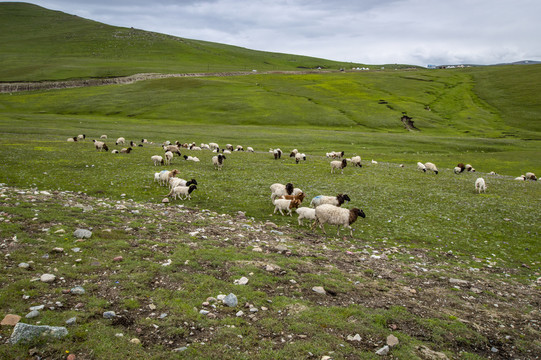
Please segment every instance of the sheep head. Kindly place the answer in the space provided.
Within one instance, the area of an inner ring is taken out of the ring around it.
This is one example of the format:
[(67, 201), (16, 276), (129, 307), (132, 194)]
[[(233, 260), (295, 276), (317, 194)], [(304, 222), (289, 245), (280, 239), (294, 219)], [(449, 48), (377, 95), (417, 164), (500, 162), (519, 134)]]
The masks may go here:
[(350, 210), (349, 221), (349, 225), (356, 221), (359, 216), (363, 218), (367, 217), (366, 216), (362, 209), (354, 208)]
[(292, 183), (288, 183), (285, 186), (286, 192), (289, 196), (290, 195), (293, 193), (294, 187)]

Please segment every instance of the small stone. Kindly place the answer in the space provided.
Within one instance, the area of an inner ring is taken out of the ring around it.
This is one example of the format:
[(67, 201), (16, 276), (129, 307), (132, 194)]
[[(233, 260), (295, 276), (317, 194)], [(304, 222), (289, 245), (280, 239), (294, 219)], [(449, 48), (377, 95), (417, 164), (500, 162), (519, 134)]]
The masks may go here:
[(275, 229), (279, 227), (274, 223), (269, 221), (268, 221), (263, 225), (267, 228), (270, 228)]
[(238, 303), (238, 301), (236, 295), (232, 293), (228, 294), (223, 300), (223, 303), (228, 306), (231, 307), (236, 307)]
[(207, 315), (209, 312), (210, 311), (206, 310), (203, 309), (198, 312), (203, 315)]
[(25, 343), (30, 342), (34, 339), (40, 337), (46, 336), (54, 338), (60, 338), (64, 337), (68, 335), (68, 330), (64, 327), (42, 326), (31, 325), (19, 322), (15, 327), (11, 336), (8, 342), (12, 344), (15, 344), (20, 342)]
[(207, 318), (212, 319), (216, 319), (217, 317), (217, 315), (213, 313), (208, 313), (207, 316)]
[(74, 325), (76, 322), (76, 317), (73, 317), (67, 320), (66, 319), (66, 323), (65, 321), (66, 325)]
[(38, 311), (43, 309), (46, 307), (43, 305), (39, 305), (37, 306), (33, 306), (29, 308), (29, 310), (34, 311), (34, 310), (38, 310)]
[(261, 252), (263, 251), (261, 247), (257, 246), (256, 246), (251, 250), (254, 252)]
[(222, 301), (225, 299), (226, 295), (221, 294), (217, 296), (217, 300)]
[(382, 356), (384, 356), (388, 354), (390, 349), (388, 345), (386, 345), (375, 352), (377, 353), (375, 354)]
[(172, 350), (175, 352), (183, 352), (187, 350), (189, 348), (185, 347), (179, 347), (181, 348), (176, 348)]
[(29, 263), (21, 262), (23, 263), (19, 263), (18, 266), (20, 268), (24, 269), (28, 269), (30, 268), (30, 264)]
[(66, 359), (67, 360), (76, 360), (76, 356), (73, 354), (69, 354)]
[(85, 238), (87, 239), (91, 237), (92, 236), (92, 232), (88, 230), (84, 229), (76, 229), (73, 234), (76, 238), (80, 239)]
[(496, 353), (499, 351), (496, 347), (492, 347), (491, 350), (491, 352)]
[(110, 319), (114, 318), (115, 316), (116, 318), (116, 313), (113, 311), (107, 311), (103, 313), (103, 318)]
[(347, 340), (350, 341), (361, 341), (361, 336), (358, 334), (354, 335), (355, 336), (348, 335)]
[(316, 286), (318, 287), (313, 287), (312, 290), (317, 293), (320, 294), (326, 294), (326, 292), (324, 288), (320, 286)]
[(52, 249), (52, 251), (58, 253), (62, 253), (64, 250), (64, 248), (60, 247), (56, 247)]
[(155, 310), (157, 308), (155, 304), (149, 304), (148, 306), (150, 310)]
[(22, 316), (11, 314), (9, 314), (4, 317), (4, 318), (0, 323), (0, 325), (4, 326), (14, 326), (20, 321), (21, 317)]
[(40, 314), (38, 310), (33, 310), (25, 316), (26, 318), (31, 319), (36, 317)]
[(73, 287), (75, 288), (70, 289), (70, 293), (76, 295), (81, 295), (85, 294), (85, 292), (84, 288), (80, 286)]
[(72, 251), (78, 253), (76, 252), (80, 252), (81, 249), (78, 247), (74, 247), (76, 248), (72, 248)]
[(114, 262), (119, 262), (123, 261), (123, 257), (122, 256), (118, 256), (114, 258), (113, 259)]
[(297, 284), (297, 281), (293, 279), (291, 279), (288, 281), (292, 284)]
[(163, 199), (162, 202), (163, 203), (169, 203), (169, 197), (168, 199), (167, 197)]
[(65, 232), (65, 230), (64, 229), (61, 229), (57, 230), (53, 233), (56, 234), (64, 234)]
[(130, 340), (130, 343), (135, 344), (136, 344), (136, 345), (141, 343), (141, 342), (138, 338), (134, 338)]
[(399, 341), (397, 337), (391, 334), (387, 337), (386, 341), (387, 345), (392, 348), (393, 347), (399, 344)]
[(245, 277), (242, 277), (242, 278), (235, 280), (234, 283), (238, 285), (246, 285), (249, 281), (249, 279)]
[(259, 309), (254, 307), (252, 307), (248, 310), (253, 313), (260, 311), (259, 310)]
[(244, 315), (244, 312), (241, 310), (239, 310), (236, 314), (237, 317), (240, 317)]
[(47, 283), (50, 283), (55, 281), (56, 277), (54, 274), (44, 274), (40, 277), (40, 281)]
[(467, 285), (468, 283), (468, 281), (459, 279), (450, 278), (449, 281), (450, 283), (454, 284), (463, 285)]

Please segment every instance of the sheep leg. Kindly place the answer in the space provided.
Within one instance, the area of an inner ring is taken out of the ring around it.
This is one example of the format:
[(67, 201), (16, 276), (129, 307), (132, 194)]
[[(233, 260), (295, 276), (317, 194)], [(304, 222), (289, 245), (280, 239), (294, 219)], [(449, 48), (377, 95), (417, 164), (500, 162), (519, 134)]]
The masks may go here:
[(299, 226), (302, 226), (303, 224), (302, 219), (299, 215), (298, 222)]

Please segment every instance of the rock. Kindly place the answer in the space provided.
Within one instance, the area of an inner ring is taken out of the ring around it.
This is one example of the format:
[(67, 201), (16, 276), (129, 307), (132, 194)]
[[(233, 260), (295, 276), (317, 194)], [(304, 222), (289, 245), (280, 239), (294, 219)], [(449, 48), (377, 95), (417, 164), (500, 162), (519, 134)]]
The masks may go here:
[(19, 263), (18, 266), (20, 268), (24, 269), (28, 269), (30, 268), (30, 264), (29, 263), (21, 262), (23, 263)]
[(80, 286), (73, 287), (75, 288), (70, 289), (70, 293), (76, 295), (81, 295), (85, 294), (85, 292), (84, 288)]
[(11, 314), (9, 314), (4, 317), (4, 318), (0, 323), (0, 325), (4, 326), (14, 326), (20, 321), (21, 317), (22, 316)]
[(206, 310), (203, 309), (199, 311), (200, 314), (205, 315), (209, 314), (209, 312), (210, 311)]
[(74, 325), (76, 322), (76, 317), (73, 317), (67, 320), (66, 319), (66, 323), (65, 321), (66, 325)]
[(163, 199), (162, 202), (163, 203), (169, 203), (169, 197), (168, 199), (167, 197)]
[(185, 347), (179, 347), (181, 348), (176, 348), (172, 350), (175, 352), (183, 352), (187, 350), (189, 348)]
[(76, 238), (80, 239), (85, 238), (87, 239), (91, 237), (92, 236), (92, 232), (88, 230), (84, 229), (76, 229), (73, 234)]
[(245, 277), (242, 277), (242, 278), (235, 280), (234, 283), (238, 285), (246, 285), (249, 281), (249, 279)]
[(375, 354), (382, 356), (384, 356), (388, 354), (390, 350), (389, 346), (387, 345), (386, 345), (375, 352), (377, 353)]
[(150, 310), (155, 310), (157, 308), (155, 304), (149, 304), (148, 306)]
[(284, 252), (288, 250), (288, 247), (284, 245), (280, 244), (275, 247), (275, 249), (279, 252)]
[(239, 310), (236, 314), (237, 317), (240, 317), (244, 315), (244, 312), (241, 310)]
[(50, 283), (55, 281), (56, 277), (54, 274), (44, 274), (40, 277), (40, 281), (47, 283)]
[(67, 360), (76, 360), (76, 356), (73, 354), (69, 354), (66, 359)]
[(68, 330), (64, 327), (58, 327), (42, 325), (43, 326), (31, 325), (20, 322), (16, 324), (12, 334), (8, 342), (12, 344), (16, 344), (20, 342), (25, 343), (29, 342), (38, 337), (50, 337), (58, 339), (64, 337), (68, 335)]
[(56, 234), (64, 234), (65, 232), (65, 230), (64, 229), (61, 229), (57, 230), (53, 233)]
[(492, 347), (491, 350), (491, 352), (496, 353), (499, 351), (496, 347)]
[(231, 307), (236, 307), (238, 303), (238, 301), (236, 295), (232, 293), (228, 294), (223, 300), (223, 303), (228, 306)]
[(355, 336), (348, 335), (347, 340), (350, 341), (361, 341), (361, 336), (358, 334), (354, 335)]
[(136, 345), (141, 343), (141, 342), (138, 338), (134, 338), (130, 340), (130, 343), (135, 344), (136, 344)]
[(45, 306), (43, 305), (39, 305), (37, 306), (33, 306), (28, 309), (32, 311), (36, 310), (38, 311), (44, 309)]
[(254, 252), (261, 252), (263, 251), (261, 247), (257, 246), (254, 246), (252, 250)]
[(114, 318), (115, 316), (116, 318), (116, 313), (113, 311), (107, 311), (103, 313), (103, 318), (110, 319)]
[(64, 248), (60, 247), (56, 247), (52, 249), (52, 251), (58, 253), (62, 253), (64, 250)]
[(30, 319), (37, 317), (40, 314), (38, 310), (33, 310), (24, 317)]
[(316, 286), (318, 287), (313, 287), (312, 290), (317, 293), (320, 294), (326, 294), (326, 292), (324, 288), (320, 286)]
[(267, 228), (270, 228), (275, 229), (279, 227), (274, 223), (269, 221), (268, 221), (263, 225)]
[(114, 262), (119, 262), (123, 261), (123, 257), (122, 256), (118, 256), (114, 258), (113, 259)]
[(468, 283), (468, 281), (459, 279), (450, 278), (449, 281), (450, 283), (454, 284), (463, 285), (467, 285)]
[(443, 353), (434, 351), (423, 345), (417, 347), (417, 349), (422, 359), (429, 360), (449, 360), (447, 356)]
[(386, 340), (387, 345), (392, 348), (393, 347), (399, 344), (399, 342), (398, 338), (391, 334), (391, 335), (388, 336)]

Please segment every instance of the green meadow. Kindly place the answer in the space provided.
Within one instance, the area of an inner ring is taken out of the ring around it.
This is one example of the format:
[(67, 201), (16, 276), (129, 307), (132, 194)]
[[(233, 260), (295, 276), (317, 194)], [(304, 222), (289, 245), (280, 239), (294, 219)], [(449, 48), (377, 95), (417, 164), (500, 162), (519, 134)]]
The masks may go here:
[[(424, 359), (423, 346), (455, 358), (475, 359), (504, 358), (534, 359), (541, 350), (539, 303), (541, 256), (539, 233), (541, 188), (538, 182), (513, 180), (529, 171), (541, 176), (541, 65), (429, 70), (401, 65), (370, 66), (370, 71), (355, 71), (349, 64), (285, 54), (275, 54), (115, 27), (21, 3), (0, 3), (1, 83), (115, 77), (147, 72), (160, 73), (217, 72), (259, 70), (249, 75), (188, 77), (141, 81), (133, 84), (0, 93), (0, 237), (4, 264), (1, 269), (0, 314), (20, 314), (26, 323), (62, 326), (72, 316), (79, 318), (65, 339), (8, 345), (11, 327), (1, 327), (0, 358), (23, 358), (31, 355), (64, 360), (68, 351), (81, 358), (106, 359), (113, 352), (121, 358), (321, 359), (373, 359), (391, 333), (401, 341), (386, 358)], [(367, 217), (352, 224), (354, 237), (327, 224), (326, 232), (297, 224), (297, 214), (291, 217), (273, 213), (269, 186), (274, 183), (292, 183), (306, 193), (305, 207), (314, 196), (347, 193), (352, 200), (343, 207), (363, 209)], [(181, 149), (182, 155), (198, 156), (200, 162), (187, 161), (176, 155), (169, 166), (153, 166), (151, 155), (163, 155), (162, 142), (253, 146), (255, 152), (229, 153), (221, 172), (211, 164), (212, 152)], [(161, 203), (169, 190), (154, 183), (154, 173), (178, 168), (180, 178), (198, 180), (190, 199)], [(347, 158), (360, 154), (363, 167), (347, 166), (342, 173), (330, 174), (329, 151), (344, 151)], [(204, 305), (214, 316), (199, 313), (207, 298), (233, 292), (240, 298), (238, 308)], [(151, 142), (126, 154), (111, 154), (118, 136), (139, 144), (143, 138)], [(25, 319), (29, 306), (58, 302), (64, 307), (46, 308), (37, 319)], [(71, 233), (78, 227), (94, 229), (92, 238), (78, 243)], [(417, 161), (436, 163), (440, 174), (418, 172)], [(459, 162), (472, 164), (477, 172), (455, 175), (452, 170)], [(110, 152), (96, 151), (92, 141), (106, 134)], [(53, 285), (32, 280), (49, 271), (59, 278)], [(400, 119), (405, 113), (413, 119), (417, 131), (406, 131)], [(87, 291), (79, 298), (61, 291), (78, 284)], [(475, 193), (474, 181), (483, 176), (488, 186), (486, 193)], [(298, 164), (288, 154), (295, 148), (308, 156)], [(319, 67), (320, 72), (307, 74), (275, 73)], [(100, 315), (114, 309), (119, 317), (111, 322)], [(247, 286), (233, 285), (243, 275), (251, 279)], [(275, 160), (269, 149), (281, 148), (283, 157)], [(327, 295), (316, 295), (311, 288), (323, 285)], [(65, 141), (79, 134), (86, 134), (85, 141)], [(260, 309), (254, 319), (246, 302)], [(18, 267), (20, 262), (31, 263), (29, 271)], [(361, 342), (347, 338), (360, 333)]]

